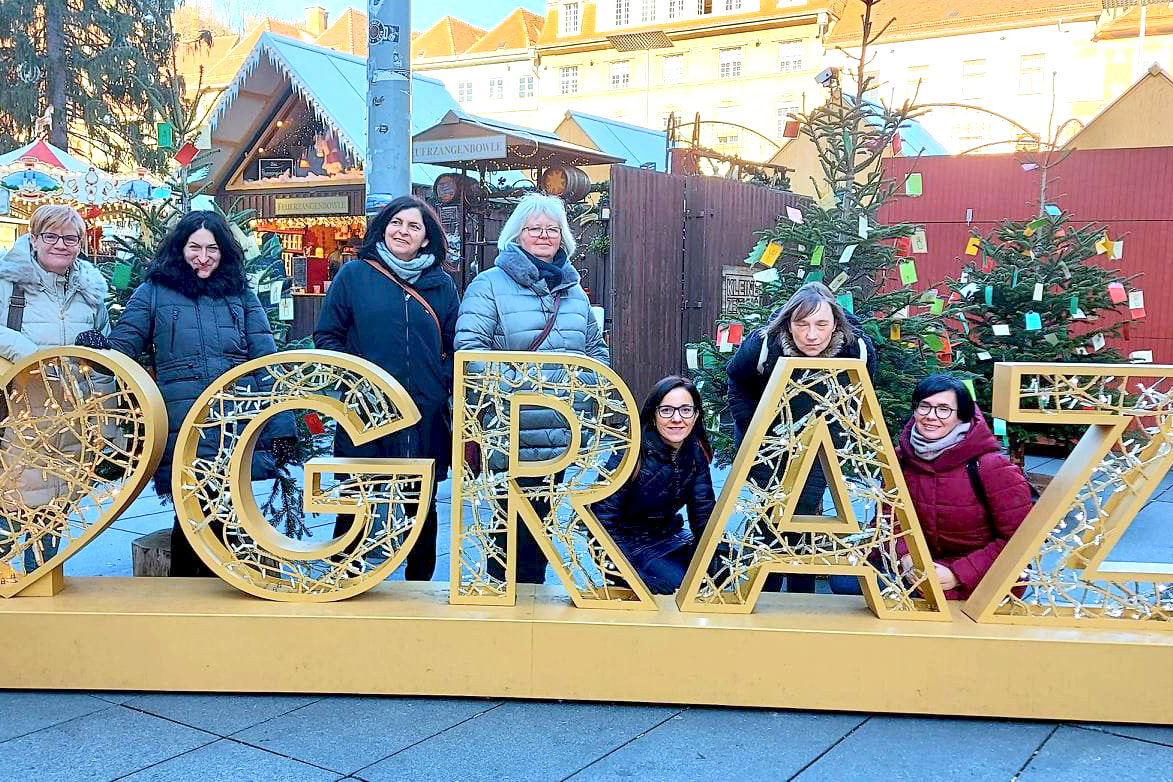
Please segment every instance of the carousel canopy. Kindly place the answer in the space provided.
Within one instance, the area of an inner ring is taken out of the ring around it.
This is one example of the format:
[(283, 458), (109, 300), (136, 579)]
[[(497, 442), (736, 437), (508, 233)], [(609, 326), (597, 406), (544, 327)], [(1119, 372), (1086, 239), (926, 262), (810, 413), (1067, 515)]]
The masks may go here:
[[(223, 96), (211, 120), (212, 146), (220, 150), (213, 163), (217, 188), (224, 185), (237, 162), (252, 152), (250, 143), (264, 127), (266, 120), (277, 108), (273, 103), (289, 89), (301, 97), (318, 120), (335, 132), (341, 145), (360, 162), (365, 157), (367, 141), (366, 91), (367, 87), (366, 59), (274, 34), (261, 34), (256, 46)], [(457, 108), (457, 103), (439, 80), (412, 73), (412, 133), (436, 124), (448, 110)], [(447, 169), (418, 164), (413, 167), (413, 182), (427, 185)]]
[(92, 164), (84, 161), (70, 154), (43, 140), (38, 139), (10, 152), (0, 155), (0, 166), (18, 163), (24, 158), (31, 158), (43, 164), (55, 168), (73, 172), (85, 172), (91, 168)]

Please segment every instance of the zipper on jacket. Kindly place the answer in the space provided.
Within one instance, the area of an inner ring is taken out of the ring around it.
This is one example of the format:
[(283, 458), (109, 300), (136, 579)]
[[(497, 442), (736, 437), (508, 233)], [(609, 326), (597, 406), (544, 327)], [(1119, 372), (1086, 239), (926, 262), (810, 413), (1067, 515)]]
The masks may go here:
[(178, 308), (172, 309), (172, 320), (170, 332), (170, 350), (173, 354), (175, 350), (175, 344), (177, 327), (177, 323), (179, 316)]
[(405, 372), (405, 377), (410, 378), (412, 374), (410, 370), (411, 364), (410, 337), (410, 310), (409, 299), (411, 298), (410, 294), (405, 291), (403, 292), (404, 310), (405, 339), (406, 361), (406, 367), (409, 371)]

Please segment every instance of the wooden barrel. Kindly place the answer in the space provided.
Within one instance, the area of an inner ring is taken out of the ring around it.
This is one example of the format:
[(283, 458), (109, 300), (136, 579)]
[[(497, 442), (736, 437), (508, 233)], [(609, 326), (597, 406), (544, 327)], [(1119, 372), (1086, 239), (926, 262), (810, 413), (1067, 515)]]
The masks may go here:
[(552, 166), (545, 171), (542, 177), (543, 190), (548, 194), (559, 196), (564, 202), (571, 203), (581, 201), (590, 191), (591, 184), (588, 175), (581, 169), (574, 166), (561, 164)]
[(440, 204), (450, 204), (458, 201), (462, 192), (471, 200), (481, 197), (483, 193), (479, 184), (474, 178), (455, 173), (446, 173), (438, 176), (433, 182), (433, 195)]

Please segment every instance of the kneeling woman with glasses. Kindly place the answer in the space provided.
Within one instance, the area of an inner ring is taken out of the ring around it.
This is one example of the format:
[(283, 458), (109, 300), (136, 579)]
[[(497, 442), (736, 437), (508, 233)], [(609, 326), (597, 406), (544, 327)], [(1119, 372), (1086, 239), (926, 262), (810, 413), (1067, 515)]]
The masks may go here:
[[(927, 377), (915, 387), (912, 397), (913, 415), (901, 434), (899, 453), (903, 473), (939, 578), (947, 599), (964, 599), (972, 592), (1032, 508), (1032, 491), (1021, 469), (1002, 453), (998, 442), (964, 384), (953, 376), (938, 374)], [(896, 546), (907, 571), (912, 566), (902, 537)]]
[[(681, 377), (667, 377), (656, 385), (641, 409), (641, 447), (637, 465), (630, 480), (616, 493), (594, 505), (592, 509), (650, 589), (656, 594), (671, 594), (679, 588), (700, 535), (707, 524), (714, 506), (714, 495), (709, 466), (712, 452), (704, 426), (701, 398), (693, 382)], [(687, 508), (688, 530), (679, 512), (682, 508)], [(616, 455), (611, 467), (619, 463)]]

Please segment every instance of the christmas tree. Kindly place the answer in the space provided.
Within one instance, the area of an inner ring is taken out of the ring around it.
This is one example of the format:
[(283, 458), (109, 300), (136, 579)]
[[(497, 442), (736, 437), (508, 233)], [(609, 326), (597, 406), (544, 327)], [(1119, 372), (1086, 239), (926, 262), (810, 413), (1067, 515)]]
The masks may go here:
[(10, 149), (31, 139), (37, 118), (49, 118), (48, 141), (63, 149), (82, 150), (86, 157), (105, 156), (112, 165), (131, 164), (159, 171), (164, 159), (155, 145), (155, 117), (149, 110), (148, 89), (158, 83), (172, 55), (174, 41), (170, 20), (174, 0), (122, 0), (115, 2), (68, 2), (64, 0), (5, 0), (0, 3), (0, 36), (6, 54), (0, 58), (0, 148)]
[(833, 72), (828, 102), (807, 114), (795, 114), (801, 133), (815, 145), (824, 181), (813, 181), (818, 202), (788, 208), (774, 227), (759, 234), (760, 240), (746, 259), (762, 289), (759, 300), (721, 314), (715, 336), (689, 346), (689, 362), (706, 402), (709, 428), (722, 459), (732, 458), (731, 427), (726, 419), (727, 380), (724, 366), (748, 330), (762, 327), (803, 282), (820, 280), (831, 288), (844, 308), (855, 315), (876, 346), (878, 369), (873, 381), (891, 431), (896, 433), (907, 418), (910, 394), (917, 381), (951, 359), (950, 344), (944, 319), (945, 301), (915, 292), (914, 225), (883, 225), (877, 218), (878, 211), (901, 190), (912, 196), (921, 195), (918, 173), (899, 183), (884, 177), (881, 160), (887, 150), (899, 147), (900, 130), (923, 112), (910, 100), (896, 107), (855, 97), (869, 94), (874, 81), (863, 73), (868, 47), (880, 33), (873, 33), (871, 15), (880, 0), (864, 0), (863, 41), (853, 78), (854, 95), (845, 94)]
[[(948, 310), (954, 318), (958, 359), (976, 376), (974, 384), (978, 405), (990, 411), (994, 363), (1004, 361), (1037, 362), (1120, 362), (1120, 354), (1105, 343), (1108, 338), (1127, 336), (1130, 320), (1145, 317), (1143, 292), (1127, 288), (1135, 280), (1097, 262), (1119, 259), (1124, 242), (1112, 239), (1106, 229), (1097, 225), (1072, 226), (1068, 215), (1052, 205), (1046, 205), (1033, 220), (1004, 222), (985, 237), (973, 236), (966, 251), (973, 254), (958, 278), (946, 282), (958, 299)], [(1071, 428), (1009, 425), (995, 420), (995, 432), (1005, 438), (1013, 455), (1021, 462), (1025, 447), (1044, 438), (1066, 443), (1072, 437)]]

